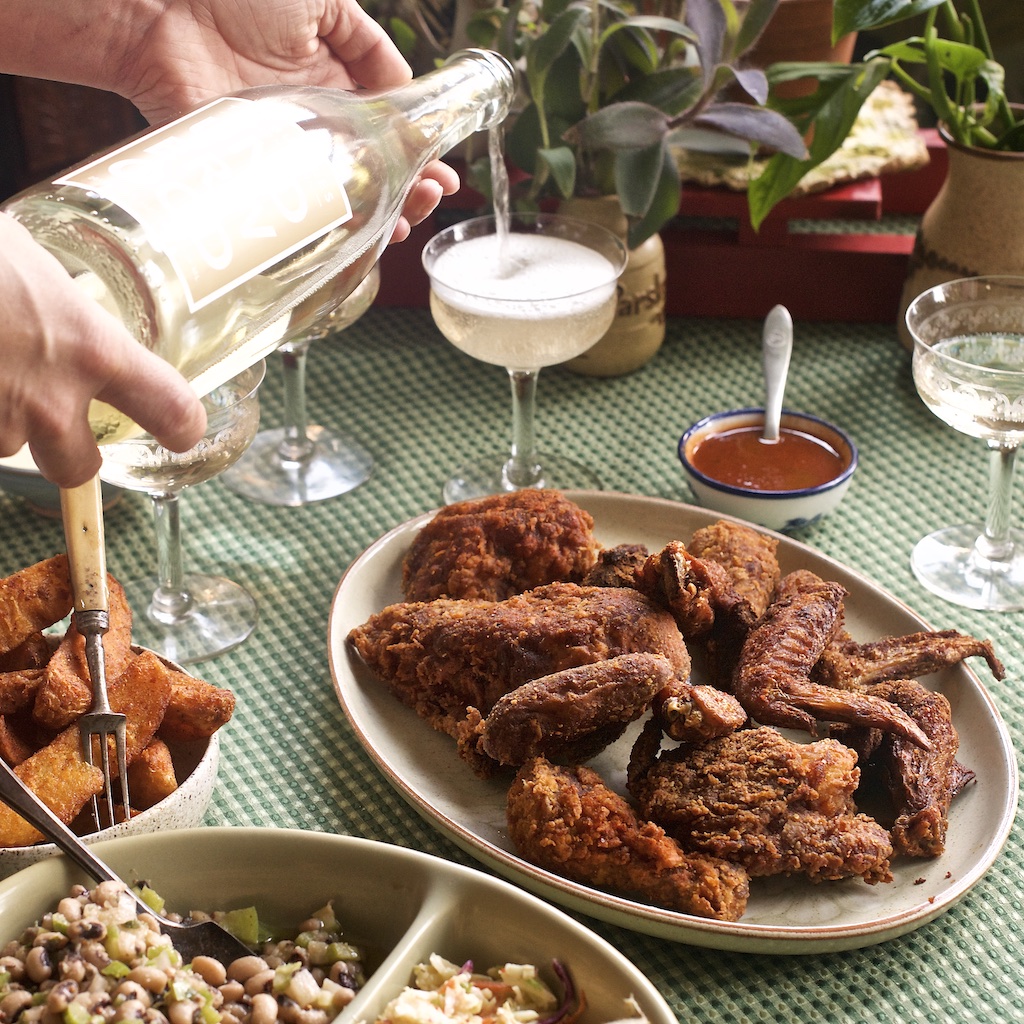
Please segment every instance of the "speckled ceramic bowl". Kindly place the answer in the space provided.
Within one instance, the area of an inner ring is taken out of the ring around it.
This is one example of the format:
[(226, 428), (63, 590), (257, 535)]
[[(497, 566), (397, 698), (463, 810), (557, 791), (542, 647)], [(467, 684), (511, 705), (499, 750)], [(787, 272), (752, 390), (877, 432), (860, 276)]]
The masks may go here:
[[(121, 837), (174, 829), (191, 828), (201, 823), (213, 794), (219, 767), (219, 736), (215, 734), (208, 740), (174, 743), (168, 742), (179, 786), (173, 793), (125, 822), (120, 822), (83, 838), (88, 843)], [(27, 847), (0, 847), (0, 880), (32, 864), (58, 854), (58, 849), (53, 843), (41, 843)], [(184, 671), (180, 667), (169, 662), (177, 671)]]
[(821, 485), (798, 490), (756, 490), (721, 482), (698, 470), (692, 462), (693, 451), (709, 436), (744, 427), (764, 425), (764, 409), (748, 408), (720, 412), (707, 416), (691, 426), (679, 440), (678, 453), (692, 491), (701, 506), (775, 530), (786, 531), (809, 525), (836, 508), (848, 490), (858, 463), (858, 451), (852, 439), (840, 428), (814, 416), (789, 410), (783, 410), (781, 423), (783, 427), (809, 434), (829, 445), (840, 456), (841, 470), (834, 478)]
[[(36, 467), (26, 446), (13, 456), (0, 459), (0, 490), (13, 497), (23, 499), (28, 507), (39, 514), (49, 517), (59, 517), (61, 513), (58, 487), (44, 478)], [(103, 482), (102, 489), (104, 508), (109, 508), (119, 500), (123, 492), (112, 485)]]

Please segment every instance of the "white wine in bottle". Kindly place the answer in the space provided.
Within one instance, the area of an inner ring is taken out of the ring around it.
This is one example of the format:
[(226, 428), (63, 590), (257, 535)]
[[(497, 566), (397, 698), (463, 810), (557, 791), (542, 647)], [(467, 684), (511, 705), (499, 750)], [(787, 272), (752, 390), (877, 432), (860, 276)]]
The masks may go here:
[[(137, 340), (173, 364), (203, 395), (273, 350), (282, 338), (289, 311), (331, 277), (342, 273), (353, 290), (376, 263), (394, 228), (407, 195), (425, 165), (477, 131), (498, 125), (509, 111), (516, 85), (513, 67), (497, 52), (460, 50), (442, 66), (400, 87), (383, 91), (345, 91), (312, 87), (264, 86), (223, 97), (16, 195), (4, 205), (97, 301), (122, 321)], [(114, 409), (95, 403), (89, 417), (99, 442), (112, 442), (132, 431), (133, 425)]]

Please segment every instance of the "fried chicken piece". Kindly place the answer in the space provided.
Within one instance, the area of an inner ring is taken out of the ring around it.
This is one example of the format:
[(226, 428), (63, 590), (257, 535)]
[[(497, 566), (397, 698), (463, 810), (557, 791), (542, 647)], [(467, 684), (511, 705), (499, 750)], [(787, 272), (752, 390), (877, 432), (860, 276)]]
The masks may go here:
[[(853, 799), (860, 777), (855, 752), (831, 738), (805, 744), (791, 741), (769, 726), (738, 731), (703, 743), (664, 750), (644, 771), (632, 762), (628, 779), (642, 815), (660, 825), (686, 849), (702, 852), (743, 866), (753, 876), (804, 874), (813, 882), (859, 876), (870, 884), (892, 880), (889, 864), (893, 851), (888, 831), (869, 816), (857, 812)], [(648, 745), (651, 737), (640, 736)]]
[(848, 742), (856, 750), (867, 775), (876, 773), (891, 798), (894, 817), (891, 832), (893, 847), (897, 853), (913, 857), (937, 857), (944, 851), (950, 806), (955, 796), (975, 777), (973, 771), (956, 761), (959, 741), (948, 699), (913, 680), (894, 680), (876, 684), (870, 692), (899, 706), (915, 720), (929, 738), (930, 748), (925, 750), (901, 737), (876, 730), (841, 729), (833, 733), (842, 742)]
[(637, 588), (671, 611), (684, 637), (689, 640), (704, 637), (712, 631), (725, 595), (732, 592), (731, 582), (725, 569), (714, 561), (703, 561), (694, 557), (680, 541), (672, 541), (658, 552), (649, 556), (635, 575)]
[(708, 681), (720, 689), (728, 691), (743, 642), (752, 627), (765, 611), (780, 577), (780, 571), (776, 554), (777, 540), (743, 524), (720, 521), (696, 531), (687, 546), (676, 540), (648, 559), (637, 576), (637, 587), (672, 611), (687, 641), (700, 640), (704, 649)]
[(627, 725), (642, 715), (655, 695), (672, 681), (675, 669), (669, 659), (657, 654), (637, 653), (623, 655), (590, 665), (575, 667), (528, 682), (501, 697), (482, 722), (479, 744), (482, 751), (501, 764), (519, 767), (532, 758), (540, 755), (560, 764), (580, 763), (590, 759), (621, 736)]
[(582, 585), (591, 586), (618, 587), (635, 587), (637, 573), (649, 555), (648, 549), (643, 544), (624, 544), (609, 548), (599, 551), (595, 564), (590, 568), (581, 581)]
[(521, 856), (544, 869), (584, 884), (630, 895), (668, 909), (705, 918), (735, 922), (744, 914), (749, 893), (747, 873), (741, 868), (709, 856), (686, 853), (655, 824), (639, 821), (625, 800), (608, 788), (597, 773), (584, 765), (572, 768), (556, 767), (542, 757), (524, 764), (508, 792), (507, 815), (509, 834)]
[(578, 582), (596, 561), (600, 547), (593, 534), (593, 516), (555, 491), (528, 489), (452, 504), (441, 509), (416, 535), (404, 559), (402, 569), (403, 594), (406, 601), (426, 601), (442, 598), (499, 600), (554, 581)]
[(727, 734), (743, 726), (747, 720), (747, 713), (735, 697), (709, 685), (694, 684), (688, 680), (673, 679), (656, 696), (653, 702), (654, 717), (666, 736), (678, 741), (695, 742)]
[(924, 631), (902, 636), (888, 637), (872, 642), (861, 644), (844, 632), (826, 646), (812, 672), (812, 678), (831, 686), (846, 689), (861, 688), (890, 679), (918, 677), (942, 670), (971, 657), (983, 657), (995, 679), (1002, 680), (1006, 670), (996, 655), (991, 640), (981, 640), (954, 630)]
[(823, 580), (808, 570), (797, 570), (781, 580), (775, 600), (744, 643), (733, 679), (733, 692), (753, 720), (760, 724), (796, 728), (817, 736), (817, 720), (844, 722), (871, 726), (898, 733), (927, 749), (929, 739), (911, 717), (895, 705), (879, 697), (857, 691), (841, 690), (810, 681), (811, 671), (841, 623), (844, 588), (837, 583)]
[(371, 671), (403, 702), (441, 731), (455, 735), (470, 706), (485, 717), (503, 695), (532, 680), (578, 666), (596, 663), (628, 653), (664, 654), (680, 678), (689, 676), (690, 664), (686, 646), (671, 615), (632, 589), (587, 587), (569, 583), (554, 583), (499, 602), (439, 599), (431, 602), (402, 603), (390, 606), (351, 631), (348, 638)]
[(778, 543), (776, 539), (745, 525), (726, 521), (719, 522), (696, 530), (686, 548), (694, 558), (717, 563), (725, 569), (731, 584), (732, 594), (718, 597), (723, 609), (742, 616), (752, 622), (760, 618), (767, 609), (781, 575), (776, 553)]

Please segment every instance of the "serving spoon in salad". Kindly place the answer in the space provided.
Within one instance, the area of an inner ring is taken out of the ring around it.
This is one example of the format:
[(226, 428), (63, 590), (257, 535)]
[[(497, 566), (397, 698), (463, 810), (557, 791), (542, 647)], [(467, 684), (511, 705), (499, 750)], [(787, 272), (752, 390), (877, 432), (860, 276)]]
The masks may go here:
[(254, 951), (219, 924), (209, 919), (193, 922), (174, 922), (156, 912), (102, 860), (30, 790), (7, 763), (0, 757), (0, 799), (53, 842), (80, 868), (98, 882), (111, 881), (121, 884), (135, 900), (141, 911), (153, 917), (159, 924), (161, 931), (168, 936), (185, 963), (200, 955), (216, 958), (226, 965), (239, 958), (252, 955)]

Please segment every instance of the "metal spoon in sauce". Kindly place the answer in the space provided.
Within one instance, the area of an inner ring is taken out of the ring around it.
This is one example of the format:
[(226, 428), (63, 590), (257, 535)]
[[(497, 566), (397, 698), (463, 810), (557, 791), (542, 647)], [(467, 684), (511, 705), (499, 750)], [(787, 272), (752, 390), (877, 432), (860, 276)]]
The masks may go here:
[(764, 323), (762, 344), (763, 368), (765, 383), (765, 409), (762, 439), (771, 442), (779, 440), (782, 405), (792, 348), (793, 334), (792, 317), (784, 305), (776, 305), (769, 313)]

